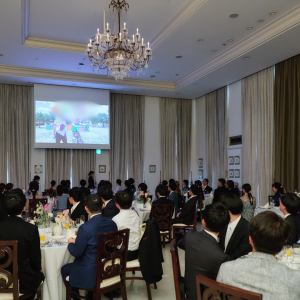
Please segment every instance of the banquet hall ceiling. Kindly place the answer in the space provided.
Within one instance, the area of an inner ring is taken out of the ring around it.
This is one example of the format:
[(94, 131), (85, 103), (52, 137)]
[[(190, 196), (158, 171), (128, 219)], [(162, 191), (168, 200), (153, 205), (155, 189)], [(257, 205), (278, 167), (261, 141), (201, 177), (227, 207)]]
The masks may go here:
[[(136, 75), (133, 71), (124, 81), (116, 81), (112, 78), (94, 73), (84, 54), (84, 50), (90, 37), (96, 33), (98, 27), (103, 32), (103, 10), (107, 10), (106, 19), (112, 28), (114, 21), (108, 10), (110, 0), (0, 0), (0, 83), (28, 84), (35, 83), (55, 84), (109, 89), (113, 92), (129, 93), (153, 96), (176, 97), (193, 99), (300, 53), (300, 0), (251, 0), (246, 1), (236, 0), (127, 0), (130, 6), (128, 13), (123, 17), (122, 22), (126, 22), (130, 34), (135, 33), (137, 28), (146, 42), (150, 42), (153, 52), (153, 58), (145, 74)], [(238, 13), (238, 18), (229, 18), (231, 13)]]

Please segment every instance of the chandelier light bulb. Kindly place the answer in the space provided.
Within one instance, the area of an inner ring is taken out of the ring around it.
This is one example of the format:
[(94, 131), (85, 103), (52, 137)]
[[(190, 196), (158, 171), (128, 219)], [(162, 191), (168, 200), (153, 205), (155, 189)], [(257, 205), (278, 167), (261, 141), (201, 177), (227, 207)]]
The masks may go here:
[(99, 27), (97, 30), (97, 34), (99, 35)]
[(138, 27), (137, 29), (137, 36), (138, 34)]
[(144, 38), (142, 38), (142, 47), (144, 44)]
[(150, 43), (148, 41), (148, 48), (150, 48)]
[(124, 30), (126, 30), (126, 23), (124, 23)]
[(107, 30), (109, 30), (109, 23), (107, 23)]
[(132, 42), (134, 43), (134, 36), (133, 34), (133, 38)]

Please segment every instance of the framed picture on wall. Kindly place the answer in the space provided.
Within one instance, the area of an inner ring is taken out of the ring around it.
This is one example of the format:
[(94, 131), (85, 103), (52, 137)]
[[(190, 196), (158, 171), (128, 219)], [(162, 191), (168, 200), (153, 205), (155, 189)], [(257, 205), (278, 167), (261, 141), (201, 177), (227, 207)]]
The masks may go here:
[(229, 165), (234, 165), (234, 157), (233, 156), (229, 156)]
[(199, 159), (198, 162), (198, 166), (199, 168), (203, 168), (203, 159)]
[(233, 169), (229, 169), (229, 178), (234, 178), (234, 170)]
[(99, 165), (99, 173), (106, 173), (106, 165)]
[(201, 169), (198, 171), (198, 175), (199, 179), (201, 179), (202, 181), (203, 177), (203, 169)]
[(43, 166), (41, 165), (35, 165), (34, 167), (35, 173), (39, 174), (42, 173), (43, 173)]
[(156, 165), (149, 165), (149, 173), (156, 173)]
[(240, 169), (235, 169), (235, 178), (240, 178)]
[(236, 165), (240, 165), (240, 156), (235, 156), (234, 163)]

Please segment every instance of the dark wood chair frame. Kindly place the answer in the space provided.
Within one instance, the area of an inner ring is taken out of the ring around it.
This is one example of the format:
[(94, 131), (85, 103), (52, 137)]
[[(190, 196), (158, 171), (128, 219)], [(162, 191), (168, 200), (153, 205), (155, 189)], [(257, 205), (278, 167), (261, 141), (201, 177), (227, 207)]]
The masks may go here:
[[(238, 300), (262, 300), (262, 295), (260, 294), (248, 291), (220, 283), (208, 278), (201, 275), (196, 275), (197, 293), (197, 300), (207, 300), (212, 298), (215, 300), (231, 299)], [(202, 285), (208, 288), (203, 291), (201, 295), (201, 285)]]
[[(151, 216), (152, 218), (156, 217), (159, 226), (160, 234), (163, 238), (163, 246), (165, 249), (165, 241), (166, 237), (169, 241), (171, 241), (172, 227), (172, 220), (174, 208), (174, 204), (153, 204), (152, 207), (151, 212)], [(161, 231), (166, 231), (164, 232)]]
[(31, 199), (29, 197), (28, 201), (29, 199), (29, 216), (30, 218), (34, 218), (35, 216), (34, 211), (36, 210), (36, 206), (40, 201), (42, 204), (43, 205), (47, 204), (48, 199), (47, 198), (43, 198), (37, 199), (39, 198)]
[[(18, 241), (0, 241), (0, 259), (3, 259), (7, 253), (7, 259), (0, 267), (0, 274), (7, 276), (8, 282), (4, 278), (0, 279), (0, 294), (7, 293), (13, 293), (13, 300), (24, 300), (29, 298), (33, 296), (33, 293), (23, 295), (19, 297), (18, 271)], [(37, 299), (42, 299), (42, 284), (37, 291)], [(12, 263), (13, 268), (12, 273), (6, 270)], [(12, 288), (9, 287), (13, 284)]]
[[(117, 289), (121, 288), (122, 298), (123, 300), (127, 300), (126, 286), (125, 282), (126, 276), (126, 268), (128, 248), (129, 236), (129, 229), (125, 229), (120, 231), (108, 233), (100, 234), (98, 236), (98, 246), (97, 263), (96, 280), (96, 284), (95, 288), (91, 289), (80, 289), (87, 291), (94, 291), (94, 299), (101, 299), (101, 295), (105, 293), (110, 293), (110, 299), (113, 299), (113, 291)], [(72, 294), (72, 288), (68, 281), (66, 284), (66, 299), (71, 300), (71, 298), (88, 299), (86, 296)], [(104, 288), (100, 288), (102, 281), (116, 276), (120, 276), (121, 280), (117, 283)], [(112, 266), (105, 266), (105, 264), (110, 261), (112, 262)], [(108, 252), (107, 249), (113, 249), (113, 252)], [(119, 262), (116, 262), (116, 258), (120, 260)]]

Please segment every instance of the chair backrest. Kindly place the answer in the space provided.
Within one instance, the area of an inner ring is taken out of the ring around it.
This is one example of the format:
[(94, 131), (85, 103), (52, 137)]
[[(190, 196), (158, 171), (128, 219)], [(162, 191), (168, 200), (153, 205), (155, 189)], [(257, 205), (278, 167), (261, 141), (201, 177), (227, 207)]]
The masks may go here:
[(153, 204), (152, 206), (151, 213), (151, 217), (154, 218), (154, 216), (157, 220), (159, 227), (160, 230), (167, 230), (171, 231), (172, 227), (172, 223), (173, 209), (174, 208), (173, 204)]
[(30, 218), (34, 218), (34, 212), (36, 209), (36, 207), (39, 202), (43, 205), (45, 205), (47, 203), (48, 199), (46, 198), (36, 199), (38, 198), (34, 199), (30, 199), (29, 197), (29, 214)]
[[(0, 294), (5, 293), (12, 293), (14, 300), (19, 300), (18, 279), (18, 241), (0, 241), (0, 260), (4, 259), (3, 264), (0, 264)], [(6, 269), (12, 265), (12, 273)], [(13, 287), (10, 286), (13, 284)]]
[(100, 234), (98, 236), (98, 245), (97, 262), (96, 285), (96, 290), (100, 291), (100, 286), (102, 281), (113, 277), (120, 276), (121, 280), (125, 280), (126, 274), (126, 268), (128, 248), (129, 236), (129, 229), (125, 229), (120, 231), (108, 233)]
[[(234, 287), (220, 283), (208, 278), (201, 275), (196, 275), (197, 293), (197, 300), (207, 300), (211, 299), (218, 300), (228, 299), (237, 300), (262, 300), (262, 295), (260, 294), (244, 290)], [(201, 287), (202, 285), (208, 288), (203, 291), (203, 294), (201, 294)]]

